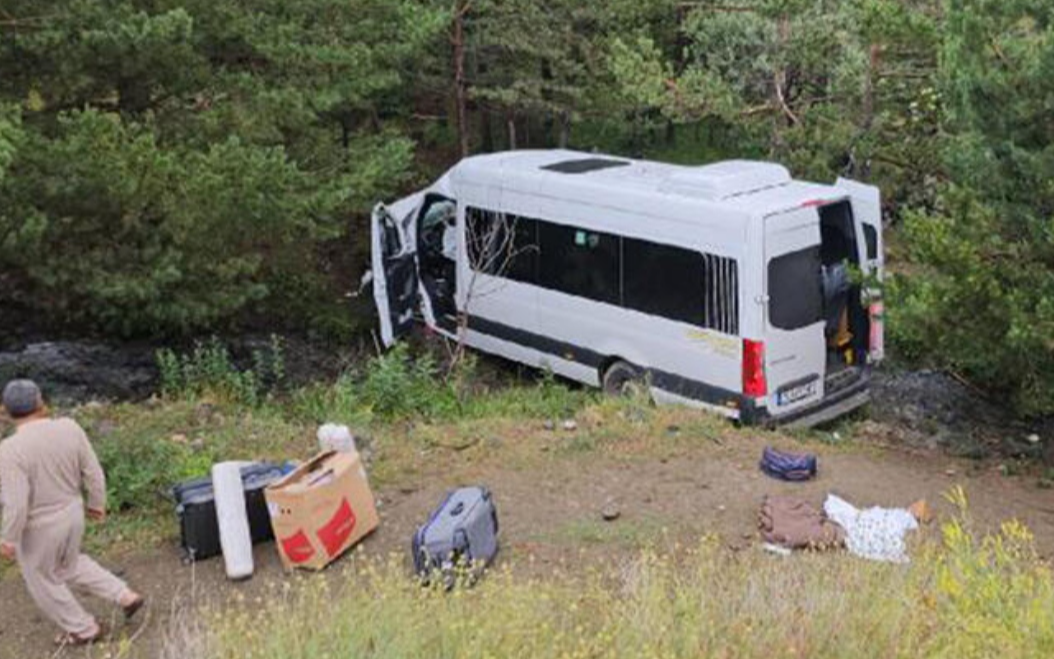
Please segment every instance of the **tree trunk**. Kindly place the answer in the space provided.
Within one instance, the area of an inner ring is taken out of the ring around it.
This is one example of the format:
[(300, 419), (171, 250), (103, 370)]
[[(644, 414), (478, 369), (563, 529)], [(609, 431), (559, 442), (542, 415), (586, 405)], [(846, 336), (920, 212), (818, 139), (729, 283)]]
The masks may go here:
[(571, 124), (569, 112), (565, 111), (560, 112), (558, 119), (559, 128), (558, 143), (558, 147), (565, 150), (568, 146), (570, 135)]
[(506, 121), (507, 125), (508, 147), (509, 150), (517, 149), (517, 139), (515, 115), (511, 113), (507, 115)]
[[(880, 65), (881, 47), (877, 44), (871, 44), (869, 51), (869, 62), (864, 83), (862, 103), (861, 132), (866, 135), (871, 131), (874, 122), (875, 102), (874, 82), (878, 75), (878, 69)], [(870, 176), (870, 157), (865, 157), (860, 165), (859, 171), (853, 173), (866, 181)]]
[[(789, 120), (792, 124), (795, 119), (787, 104), (785, 94), (786, 90), (787, 74), (784, 64), (780, 62), (773, 74), (773, 96), (772, 101), (775, 111), (773, 118), (772, 136), (770, 146), (771, 156), (776, 157), (783, 148), (783, 128)], [(785, 14), (779, 17), (777, 24), (777, 45), (778, 55), (781, 59), (785, 54), (786, 45), (789, 41), (790, 27), (789, 17)]]
[(459, 0), (455, 4), (455, 9), (451, 35), (454, 78), (455, 110), (459, 150), (462, 158), (469, 156), (469, 139), (467, 121), (467, 94), (465, 78), (465, 49), (464, 16), (470, 6), (463, 0)]
[(478, 113), (480, 122), (481, 140), (481, 150), (486, 153), (490, 153), (495, 151), (494, 131), (493, 132), (492, 120), (490, 112), (483, 108), (479, 108)]

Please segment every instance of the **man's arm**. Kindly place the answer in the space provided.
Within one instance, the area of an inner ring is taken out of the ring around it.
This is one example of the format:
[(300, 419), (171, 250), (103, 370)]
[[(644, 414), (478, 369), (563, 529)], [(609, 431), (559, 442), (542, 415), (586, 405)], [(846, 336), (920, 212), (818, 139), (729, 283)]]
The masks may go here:
[(3, 520), (0, 529), (0, 542), (12, 545), (16, 547), (20, 545), (23, 531), (27, 520), (30, 494), (30, 486), (28, 478), (22, 466), (16, 462), (12, 455), (6, 455), (0, 450), (0, 501), (3, 507)]
[(104, 513), (106, 508), (106, 485), (105, 476), (96, 454), (87, 436), (82, 433), (80, 463), (82, 476), (87, 495), (87, 508), (89, 512)]

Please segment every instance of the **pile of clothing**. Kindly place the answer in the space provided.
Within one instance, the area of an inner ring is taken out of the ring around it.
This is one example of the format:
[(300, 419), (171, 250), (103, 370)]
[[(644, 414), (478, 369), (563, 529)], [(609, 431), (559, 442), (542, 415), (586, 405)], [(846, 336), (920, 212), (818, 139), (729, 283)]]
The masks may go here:
[(821, 511), (801, 498), (784, 496), (765, 496), (759, 514), (759, 526), (763, 537), (767, 542), (790, 549), (828, 550), (845, 547), (852, 554), (871, 560), (901, 563), (908, 562), (906, 537), (909, 531), (917, 530), (921, 522), (929, 522), (930, 514), (926, 502), (921, 500), (904, 509), (895, 509), (875, 507), (860, 509), (834, 494), (828, 494)]

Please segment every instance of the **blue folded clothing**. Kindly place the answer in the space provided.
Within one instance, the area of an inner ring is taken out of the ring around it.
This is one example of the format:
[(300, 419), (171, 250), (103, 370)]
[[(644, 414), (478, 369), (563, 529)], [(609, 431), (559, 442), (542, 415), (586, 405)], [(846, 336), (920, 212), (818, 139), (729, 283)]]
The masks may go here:
[(765, 447), (759, 466), (762, 471), (772, 477), (787, 481), (804, 481), (813, 478), (817, 471), (817, 459), (815, 455), (809, 454), (798, 454), (782, 452), (770, 447)]

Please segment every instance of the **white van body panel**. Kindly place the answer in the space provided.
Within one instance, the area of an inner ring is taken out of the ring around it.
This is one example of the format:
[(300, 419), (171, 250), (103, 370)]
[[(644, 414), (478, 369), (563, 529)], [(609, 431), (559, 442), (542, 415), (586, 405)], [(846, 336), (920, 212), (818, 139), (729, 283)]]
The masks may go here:
[[(745, 401), (766, 416), (795, 413), (824, 400), (824, 348), (822, 323), (796, 332), (782, 332), (768, 324), (766, 266), (770, 256), (820, 239), (815, 206), (851, 198), (854, 214), (878, 218), (878, 189), (841, 179), (835, 187), (793, 180), (782, 165), (747, 161), (729, 161), (694, 167), (642, 161), (563, 150), (526, 150), (466, 157), (429, 188), (389, 206), (415, 215), (429, 195), (438, 194), (457, 201), (456, 316), (436, 319), (423, 283), (419, 286), (428, 325), (446, 336), (462, 339), (469, 346), (597, 387), (605, 369), (614, 359), (629, 362), (647, 373), (655, 400), (689, 404), (739, 418)], [(474, 271), (468, 258), (467, 212), (470, 208), (688, 250), (734, 265), (736, 316), (729, 332), (691, 324), (527, 283)], [(747, 402), (742, 398), (743, 339), (765, 343), (767, 397)], [(779, 406), (778, 388), (814, 373), (819, 377), (815, 393)], [(561, 163), (591, 160), (618, 161), (612, 166), (572, 173), (552, 170)], [(801, 224), (798, 232), (786, 231), (788, 219)], [(416, 241), (416, 224), (411, 221), (406, 232)]]

